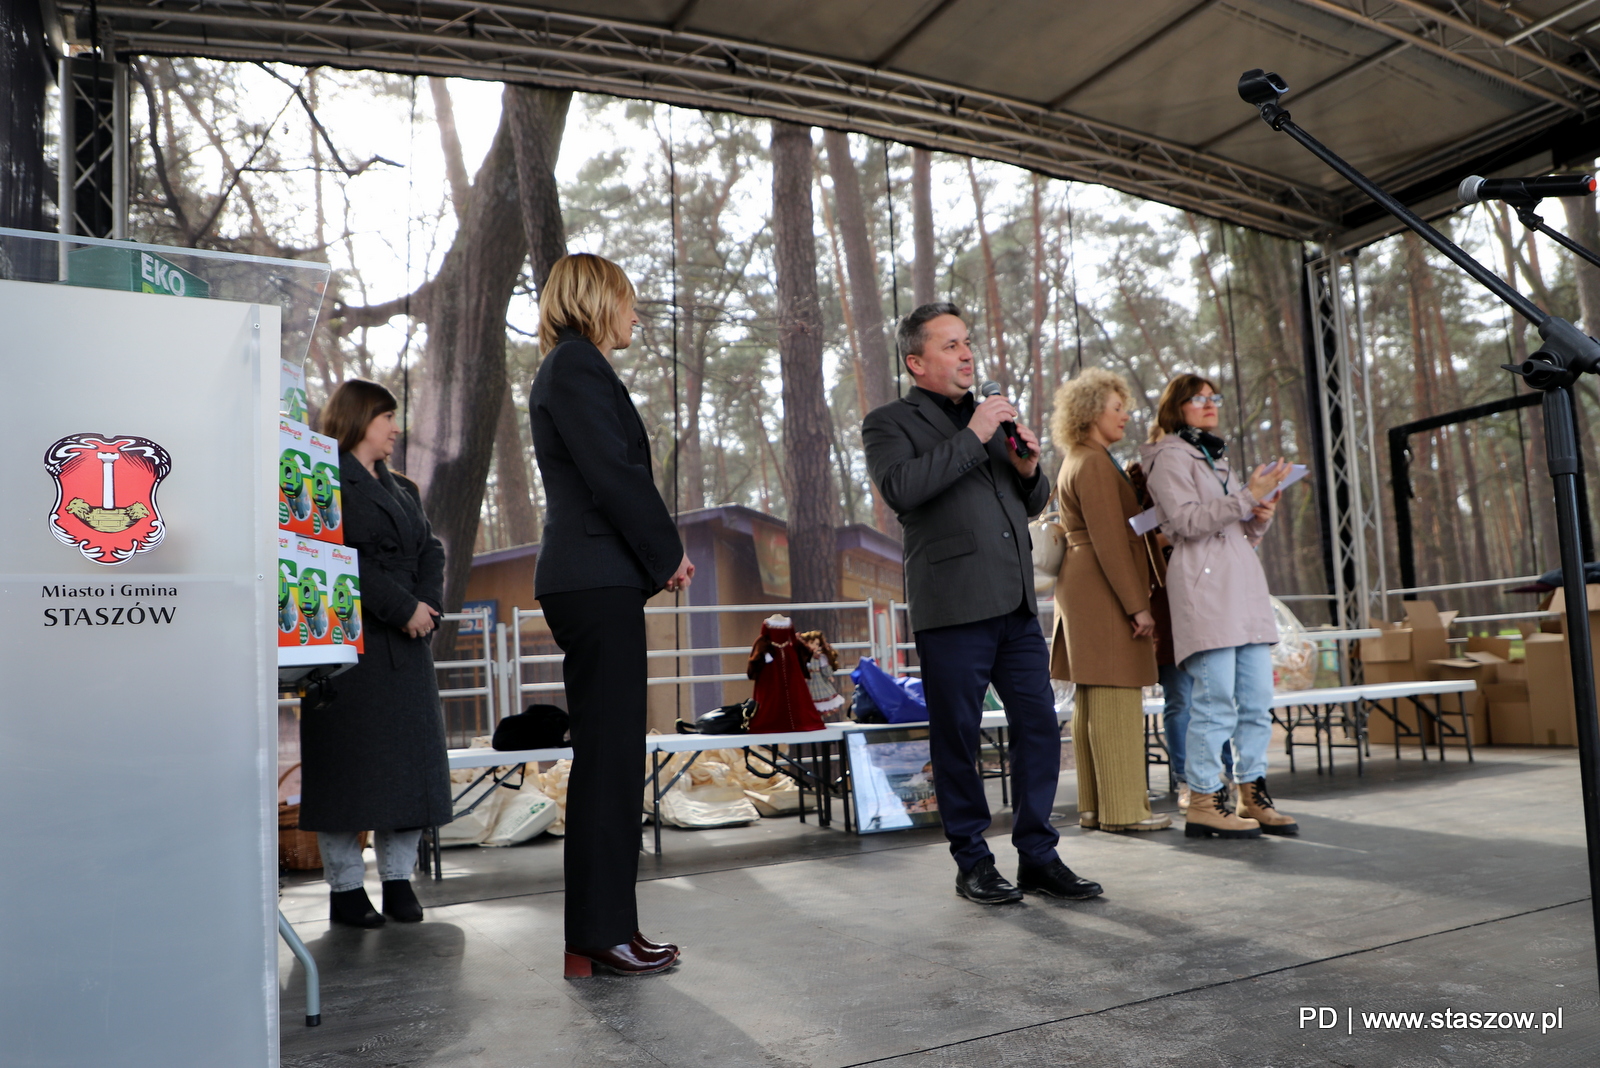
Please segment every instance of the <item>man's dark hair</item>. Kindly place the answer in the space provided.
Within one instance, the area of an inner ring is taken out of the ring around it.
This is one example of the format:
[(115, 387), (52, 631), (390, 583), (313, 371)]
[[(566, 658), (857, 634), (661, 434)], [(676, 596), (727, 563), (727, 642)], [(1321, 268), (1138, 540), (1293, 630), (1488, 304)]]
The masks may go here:
[(919, 306), (899, 321), (896, 332), (897, 347), (903, 363), (909, 355), (920, 354), (926, 339), (925, 325), (933, 319), (945, 315), (962, 316), (961, 310), (952, 302), (935, 302)]

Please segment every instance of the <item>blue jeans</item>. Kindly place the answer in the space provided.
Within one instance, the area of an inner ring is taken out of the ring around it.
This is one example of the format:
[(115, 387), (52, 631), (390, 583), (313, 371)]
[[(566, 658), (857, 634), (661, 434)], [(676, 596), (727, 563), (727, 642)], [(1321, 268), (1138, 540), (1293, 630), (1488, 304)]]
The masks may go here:
[[(334, 893), (363, 887), (365, 865), (359, 842), (359, 832), (318, 832), (318, 843), (323, 862), (325, 879)], [(408, 880), (418, 861), (421, 829), (405, 830), (379, 830), (375, 832), (374, 842), (380, 876), (383, 881)]]
[[(1173, 779), (1186, 782), (1185, 773), (1186, 738), (1190, 720), (1193, 679), (1183, 668), (1176, 665), (1160, 665), (1159, 679), (1164, 695), (1163, 723), (1165, 741)], [(1226, 772), (1231, 775), (1233, 764), (1231, 744), (1225, 744), (1222, 751), (1222, 763)]]
[(1215, 793), (1222, 789), (1222, 747), (1231, 740), (1235, 757), (1235, 780), (1244, 784), (1266, 776), (1266, 753), (1271, 734), (1272, 669), (1269, 644), (1259, 643), (1192, 653), (1181, 665), (1192, 680), (1189, 722), (1186, 739), (1185, 777), (1194, 793)]

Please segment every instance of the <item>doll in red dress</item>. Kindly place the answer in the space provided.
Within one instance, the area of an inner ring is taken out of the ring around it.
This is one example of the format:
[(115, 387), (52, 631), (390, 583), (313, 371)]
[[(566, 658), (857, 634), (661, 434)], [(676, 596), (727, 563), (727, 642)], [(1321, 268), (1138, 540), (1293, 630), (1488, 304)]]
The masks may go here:
[(792, 622), (787, 616), (775, 615), (763, 621), (761, 634), (754, 644), (747, 668), (747, 675), (755, 681), (753, 696), (757, 707), (749, 726), (750, 733), (772, 733), (821, 730), (824, 726), (807, 684), (809, 673), (802, 658), (802, 647), (798, 644)]

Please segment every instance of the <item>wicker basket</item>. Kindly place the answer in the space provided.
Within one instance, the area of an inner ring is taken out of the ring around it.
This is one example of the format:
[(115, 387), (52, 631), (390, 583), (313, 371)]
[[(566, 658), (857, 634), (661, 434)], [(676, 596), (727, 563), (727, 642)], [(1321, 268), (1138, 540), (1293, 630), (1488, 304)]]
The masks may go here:
[[(315, 832), (299, 830), (299, 804), (291, 805), (280, 802), (278, 808), (279, 863), (281, 869), (295, 871), (317, 870), (323, 866)], [(279, 787), (301, 765), (297, 762), (286, 769), (279, 777)]]

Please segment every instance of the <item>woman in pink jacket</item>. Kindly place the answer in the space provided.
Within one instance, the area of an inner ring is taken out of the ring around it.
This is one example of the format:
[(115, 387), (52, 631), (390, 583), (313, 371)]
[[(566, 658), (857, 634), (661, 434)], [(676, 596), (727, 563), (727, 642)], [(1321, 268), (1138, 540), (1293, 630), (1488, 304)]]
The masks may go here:
[[(1280, 461), (1259, 467), (1246, 481), (1233, 474), (1225, 457), (1226, 442), (1215, 434), (1222, 399), (1212, 382), (1195, 374), (1180, 374), (1164, 388), (1156, 417), (1161, 436), (1141, 449), (1147, 487), (1172, 548), (1167, 577), (1175, 660), (1193, 680), (1185, 775), (1191, 792), (1185, 834), (1191, 837), (1253, 838), (1263, 833), (1296, 834), (1295, 820), (1276, 811), (1265, 784), (1266, 754), (1271, 732), (1272, 669), (1269, 646), (1279, 641), (1266, 580), (1255, 551), (1275, 512), (1277, 491), (1290, 466)], [(1221, 749), (1231, 738), (1240, 797), (1237, 814), (1230, 810), (1222, 776)]]

